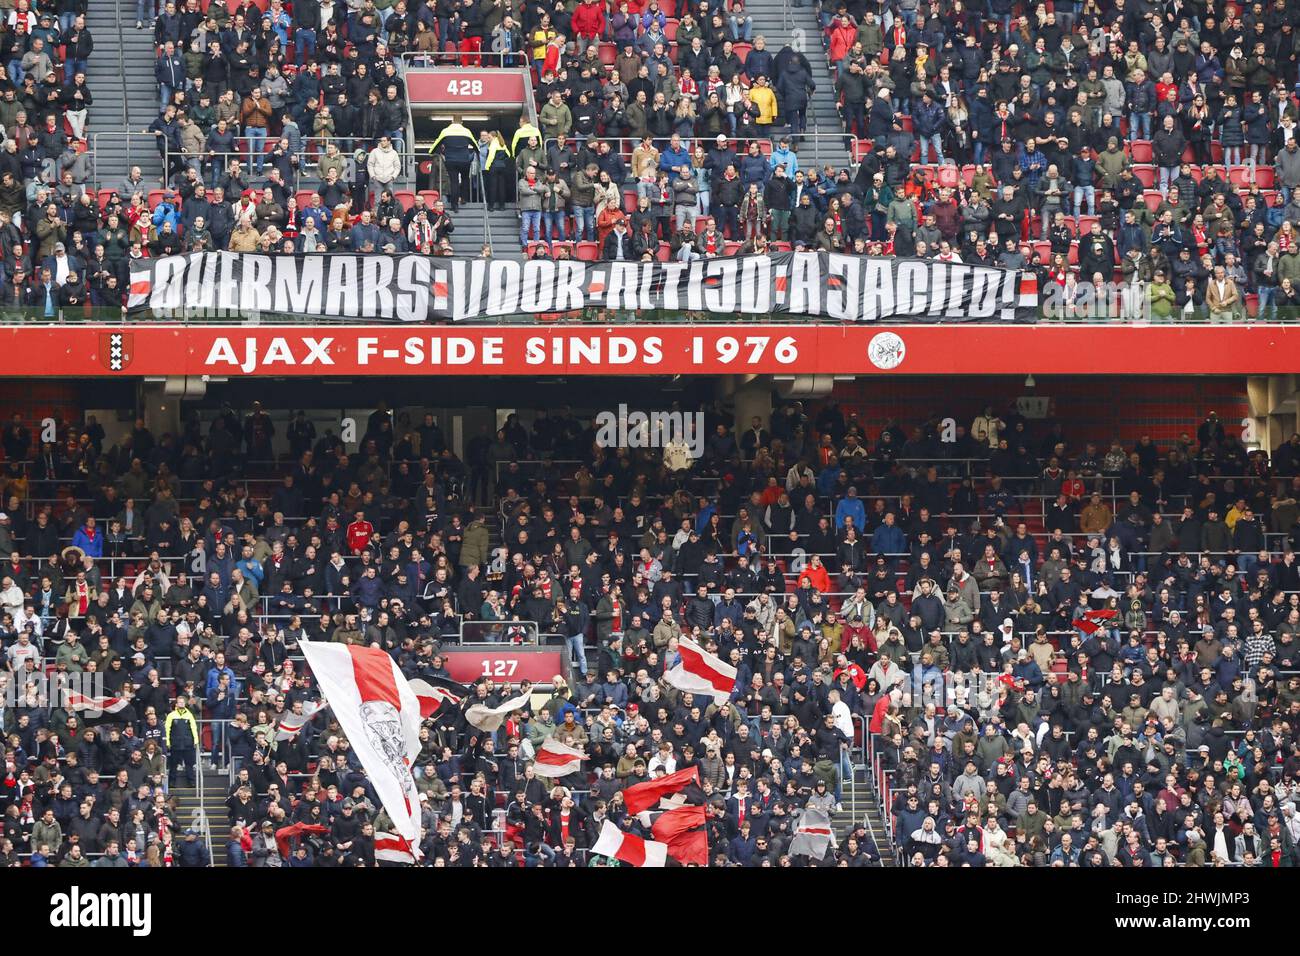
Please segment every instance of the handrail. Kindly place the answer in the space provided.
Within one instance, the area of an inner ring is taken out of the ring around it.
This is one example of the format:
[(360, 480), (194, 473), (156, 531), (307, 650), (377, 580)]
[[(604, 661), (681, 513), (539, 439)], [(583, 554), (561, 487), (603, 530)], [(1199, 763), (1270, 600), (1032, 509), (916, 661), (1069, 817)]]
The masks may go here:
[(529, 64), (527, 50), (513, 51), (500, 51), (487, 49), (476, 51), (440, 50), (431, 52), (425, 51), (408, 51), (401, 53), (399, 59), (407, 66), (417, 69), (429, 69), (453, 67), (461, 67), (461, 57), (472, 57), (482, 61), (480, 67), (468, 67), (467, 69), (483, 68), (488, 69), (502, 69), (515, 67), (526, 70)]
[(480, 199), (482, 203), (483, 233), (489, 256), (495, 248), (491, 232), (490, 211), (482, 163), (475, 161), (475, 167)]
[(209, 816), (206, 806), (204, 771), (205, 758), (203, 754), (202, 738), (200, 733), (200, 738), (196, 743), (195, 753), (196, 775), (196, 796), (199, 804), (197, 812), (200, 832), (208, 851), (208, 867), (214, 867), (213, 843)]
[[(119, 76), (126, 78), (125, 53), (125, 38), (121, 14), (121, 4), (124, 0), (114, 0), (114, 16), (117, 35), (117, 45), (119, 65)], [(132, 127), (130, 118), (130, 96), (127, 90), (123, 88), (122, 102), (123, 106), (123, 130), (130, 131)], [(129, 139), (128, 141), (128, 160), (129, 158)]]

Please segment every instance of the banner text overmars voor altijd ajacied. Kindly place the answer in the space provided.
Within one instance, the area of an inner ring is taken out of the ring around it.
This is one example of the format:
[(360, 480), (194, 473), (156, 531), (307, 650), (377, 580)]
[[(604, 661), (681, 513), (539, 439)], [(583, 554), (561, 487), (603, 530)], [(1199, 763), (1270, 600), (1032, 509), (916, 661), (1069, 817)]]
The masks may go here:
[(627, 311), (699, 312), (732, 315), (791, 315), (845, 322), (869, 322), (926, 318), (935, 321), (1033, 321), (1038, 298), (1032, 286), (1022, 288), (1020, 271), (950, 260), (867, 257), (830, 253), (796, 252), (701, 259), (690, 262), (473, 259), (345, 254), (291, 256), (217, 252), (132, 261), (128, 312), (152, 312), (157, 319), (210, 314), (259, 316), (287, 314), (402, 323), (459, 321), (568, 312), (591, 308)]

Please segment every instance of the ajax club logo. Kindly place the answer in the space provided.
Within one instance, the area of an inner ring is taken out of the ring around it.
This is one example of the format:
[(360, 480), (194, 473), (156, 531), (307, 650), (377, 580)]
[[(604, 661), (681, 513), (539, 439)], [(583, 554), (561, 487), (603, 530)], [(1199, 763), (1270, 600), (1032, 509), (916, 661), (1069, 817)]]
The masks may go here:
[(882, 370), (890, 370), (899, 366), (904, 360), (906, 353), (905, 343), (900, 336), (893, 332), (881, 332), (873, 337), (870, 341), (867, 349), (868, 357), (873, 365)]

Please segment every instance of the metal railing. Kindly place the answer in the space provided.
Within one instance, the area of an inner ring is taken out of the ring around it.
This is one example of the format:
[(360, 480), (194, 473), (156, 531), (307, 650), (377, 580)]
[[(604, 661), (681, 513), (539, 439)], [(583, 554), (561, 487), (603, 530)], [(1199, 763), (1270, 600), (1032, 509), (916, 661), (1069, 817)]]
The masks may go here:
[[(132, 158), (133, 150), (137, 156), (143, 155), (152, 156), (158, 155), (157, 137), (154, 133), (145, 131), (137, 132), (128, 130), (124, 131), (99, 131), (90, 133), (91, 181), (96, 189), (115, 188), (118, 183), (126, 178), (133, 166), (139, 164), (140, 160)], [(100, 152), (99, 143), (111, 141), (123, 141), (125, 154), (125, 168), (108, 171), (101, 169), (99, 163)], [(165, 174), (169, 149), (165, 147), (163, 155), (163, 168)], [(129, 108), (125, 103), (129, 98), (124, 96), (124, 112)], [(151, 183), (144, 191), (154, 188)], [(122, 200), (127, 201), (130, 197), (125, 195)]]
[(207, 811), (205, 785), (205, 765), (206, 761), (203, 754), (202, 737), (200, 733), (200, 738), (196, 743), (195, 752), (196, 778), (196, 795), (198, 802), (198, 807), (194, 814), (202, 838), (207, 848), (208, 858), (208, 867), (215, 867), (214, 850), (209, 815)]
[(480, 50), (440, 50), (431, 52), (419, 51), (408, 51), (401, 54), (400, 59), (407, 68), (422, 69), (455, 66), (465, 66), (465, 59), (480, 61), (474, 67), (494, 68), (529, 67), (532, 62), (527, 50), (515, 51), (497, 51), (486, 47)]

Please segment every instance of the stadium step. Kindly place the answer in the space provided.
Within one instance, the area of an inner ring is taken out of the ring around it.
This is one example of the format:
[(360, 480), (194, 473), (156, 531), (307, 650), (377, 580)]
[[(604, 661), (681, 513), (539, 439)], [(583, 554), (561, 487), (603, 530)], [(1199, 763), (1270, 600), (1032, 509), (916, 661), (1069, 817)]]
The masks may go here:
[(839, 846), (843, 848), (848, 835), (861, 824), (869, 831), (881, 856), (880, 866), (893, 867), (898, 865), (893, 847), (889, 840), (879, 805), (867, 775), (860, 770), (855, 772), (853, 786), (857, 796), (856, 813), (848, 791), (844, 795), (841, 811), (832, 814), (832, 826), (836, 833)]
[[(455, 230), (451, 237), (454, 251), (461, 256), (478, 257), (488, 237), (484, 227), (484, 205), (480, 203), (464, 203), (454, 216)], [(513, 207), (504, 210), (488, 211), (487, 224), (495, 258), (522, 259), (524, 254), (519, 242), (520, 216)]]
[[(801, 166), (816, 164), (819, 168), (829, 164), (837, 171), (851, 166), (852, 160), (841, 133), (844, 127), (837, 108), (834, 80), (823, 44), (817, 9), (811, 0), (804, 0), (804, 6), (790, 6), (789, 0), (746, 0), (745, 10), (752, 18), (753, 36), (763, 35), (767, 50), (774, 55), (787, 45), (807, 58), (816, 90), (810, 97), (807, 118), (807, 131), (812, 135), (800, 145), (798, 153)], [(780, 124), (778, 136), (787, 129)]]
[(226, 842), (228, 835), (226, 809), (224, 804), (227, 794), (226, 778), (222, 773), (212, 772), (211, 777), (204, 779), (204, 788), (178, 786), (171, 788), (168, 795), (176, 810), (177, 829), (181, 833), (192, 827), (201, 831), (205, 813), (211, 837), (209, 850), (214, 868), (227, 866)]
[(127, 175), (133, 165), (140, 167), (147, 183), (154, 187), (162, 173), (162, 163), (152, 137), (142, 133), (158, 115), (158, 89), (152, 73), (155, 58), (152, 29), (135, 30), (135, 4), (129, 0), (108, 0), (103, 3), (90, 5), (86, 17), (94, 42), (94, 51), (88, 63), (87, 82), (95, 99), (89, 113), (87, 133), (94, 155), (94, 178), (103, 187), (115, 188)]

